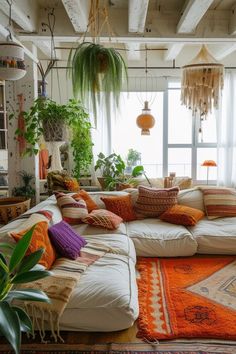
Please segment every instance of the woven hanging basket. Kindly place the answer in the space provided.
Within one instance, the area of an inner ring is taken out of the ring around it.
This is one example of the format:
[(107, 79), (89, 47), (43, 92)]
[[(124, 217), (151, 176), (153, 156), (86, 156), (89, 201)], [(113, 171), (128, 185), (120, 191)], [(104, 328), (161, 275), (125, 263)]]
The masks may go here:
[(0, 42), (0, 80), (8, 80), (13, 81), (18, 80), (24, 77), (26, 73), (24, 61), (24, 50), (22, 46), (18, 44), (11, 41), (7, 41), (9, 42)]
[(181, 102), (195, 113), (199, 112), (201, 116), (206, 116), (213, 111), (211, 107), (218, 108), (220, 93), (223, 88), (224, 80), (224, 66), (216, 61), (216, 60), (208, 51), (204, 44), (197, 56), (187, 65), (183, 66), (182, 70), (181, 91)]

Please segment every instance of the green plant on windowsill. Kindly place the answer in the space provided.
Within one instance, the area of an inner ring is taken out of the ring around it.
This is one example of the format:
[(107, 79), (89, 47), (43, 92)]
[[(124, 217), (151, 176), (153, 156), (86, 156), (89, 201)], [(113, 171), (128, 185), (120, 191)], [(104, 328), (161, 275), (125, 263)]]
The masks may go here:
[[(0, 249), (5, 251), (0, 251), (0, 334), (6, 338), (12, 347), (15, 354), (20, 354), (21, 338), (21, 332), (32, 332), (32, 323), (30, 318), (24, 310), (13, 303), (14, 300), (49, 302), (51, 301), (45, 293), (37, 289), (24, 289), (24, 288), (17, 290), (16, 285), (21, 284), (28, 283), (51, 275), (52, 273), (46, 270), (41, 266), (38, 263), (45, 249), (40, 248), (35, 252), (25, 257), (26, 253), (31, 241), (34, 227), (32, 227), (15, 246), (10, 244), (0, 243)], [(11, 256), (8, 255), (10, 251)]]

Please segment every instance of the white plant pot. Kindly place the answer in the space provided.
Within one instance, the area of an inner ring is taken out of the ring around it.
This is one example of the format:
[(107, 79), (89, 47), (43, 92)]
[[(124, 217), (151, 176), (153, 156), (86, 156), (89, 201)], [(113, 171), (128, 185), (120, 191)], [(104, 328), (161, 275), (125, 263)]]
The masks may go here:
[[(24, 66), (24, 51), (23, 47), (20, 45), (11, 41), (7, 41), (9, 42), (0, 42), (0, 76), (0, 80), (18, 80), (22, 78), (26, 74), (26, 70), (20, 66)], [(14, 66), (11, 66), (11, 64), (7, 64), (7, 66), (6, 66), (2, 63), (1, 62), (7, 62), (15, 61), (16, 62)], [(23, 64), (23, 65), (19, 65), (19, 64)]]

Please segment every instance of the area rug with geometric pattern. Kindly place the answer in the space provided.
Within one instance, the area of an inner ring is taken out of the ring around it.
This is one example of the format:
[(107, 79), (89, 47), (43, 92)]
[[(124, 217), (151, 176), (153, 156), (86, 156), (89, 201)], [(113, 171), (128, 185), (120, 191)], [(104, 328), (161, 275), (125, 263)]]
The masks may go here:
[(169, 258), (147, 258), (139, 257), (137, 262), (138, 278), (138, 285), (140, 313), (138, 321), (138, 332), (137, 337), (153, 342), (163, 339), (190, 338), (208, 338), (230, 340), (236, 340), (236, 256), (191, 256), (193, 257)]

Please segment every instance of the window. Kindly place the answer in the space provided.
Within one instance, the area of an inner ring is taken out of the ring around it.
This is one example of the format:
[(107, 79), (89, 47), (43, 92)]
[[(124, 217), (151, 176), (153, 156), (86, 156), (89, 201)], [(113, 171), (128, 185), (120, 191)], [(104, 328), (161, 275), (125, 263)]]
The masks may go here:
[[(150, 136), (142, 136), (140, 130), (136, 124), (136, 118), (142, 111), (142, 104), (140, 101), (140, 94), (144, 96), (145, 93), (136, 92), (124, 93), (121, 102), (121, 108), (118, 116), (112, 128), (113, 133), (112, 138), (112, 151), (120, 154), (125, 161), (129, 148), (137, 150), (141, 153), (141, 163), (144, 167), (149, 177), (161, 177), (169, 175), (170, 172), (175, 172), (177, 176), (188, 176), (200, 183), (205, 183), (206, 179), (206, 168), (201, 165), (204, 160), (216, 160), (217, 155), (216, 142), (216, 120), (214, 114), (209, 115), (206, 120), (200, 120), (200, 117), (192, 117), (192, 111), (181, 105), (180, 98), (180, 84), (178, 83), (169, 83), (168, 89), (163, 92), (157, 92), (155, 100), (151, 107), (151, 112), (156, 121), (155, 125), (150, 131)], [(209, 181), (216, 181), (217, 171), (217, 167), (209, 169)], [(152, 93), (147, 93), (146, 96), (150, 97)]]

